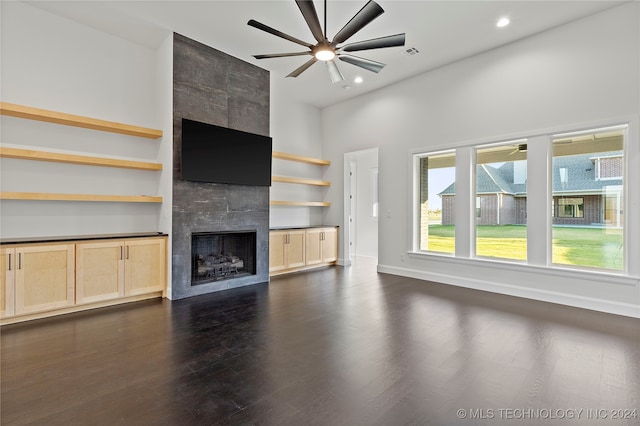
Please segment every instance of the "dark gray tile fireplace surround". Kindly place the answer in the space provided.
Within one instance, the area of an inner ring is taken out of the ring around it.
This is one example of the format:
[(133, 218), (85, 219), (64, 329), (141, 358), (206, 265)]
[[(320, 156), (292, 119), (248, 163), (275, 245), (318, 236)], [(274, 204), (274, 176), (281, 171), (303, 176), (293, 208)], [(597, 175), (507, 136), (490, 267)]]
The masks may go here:
[[(267, 71), (178, 34), (174, 34), (173, 95), (173, 145), (174, 163), (173, 167), (172, 284), (172, 299), (178, 299), (268, 281), (269, 221), (269, 187), (263, 187), (190, 182), (181, 180), (181, 119), (185, 118), (267, 136), (269, 132), (269, 75)], [(191, 235), (197, 232), (256, 231), (256, 274), (237, 278), (195, 285), (191, 286)]]

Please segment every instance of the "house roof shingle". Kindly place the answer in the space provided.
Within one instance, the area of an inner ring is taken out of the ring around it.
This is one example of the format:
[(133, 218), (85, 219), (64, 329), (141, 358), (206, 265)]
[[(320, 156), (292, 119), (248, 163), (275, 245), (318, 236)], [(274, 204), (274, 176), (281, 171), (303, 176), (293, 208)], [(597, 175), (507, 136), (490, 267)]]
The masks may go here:
[[(599, 158), (617, 156), (621, 155), (620, 151), (554, 157), (553, 164), (553, 193), (586, 192), (590, 191), (599, 192), (609, 186), (622, 185), (622, 179), (612, 179), (600, 180), (596, 179), (596, 170), (593, 158)], [(507, 162), (497, 168), (487, 164), (476, 166), (476, 193), (481, 194), (504, 193), (515, 195), (526, 194), (526, 183), (514, 184), (514, 162)], [(455, 195), (455, 181), (437, 195)], [(561, 182), (560, 173), (561, 168), (567, 168), (567, 178), (565, 183)]]

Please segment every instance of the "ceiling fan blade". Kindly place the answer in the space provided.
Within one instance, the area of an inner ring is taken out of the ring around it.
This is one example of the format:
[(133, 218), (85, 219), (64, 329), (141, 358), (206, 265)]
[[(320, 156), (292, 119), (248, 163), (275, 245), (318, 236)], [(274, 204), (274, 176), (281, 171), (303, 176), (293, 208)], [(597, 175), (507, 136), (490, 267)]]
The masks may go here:
[(305, 46), (310, 49), (314, 46), (308, 43), (289, 35), (268, 26), (252, 19), (246, 24), (253, 27), (264, 31), (292, 42)]
[(306, 62), (286, 76), (287, 77), (296, 77), (298, 76), (316, 62), (319, 60), (314, 57), (313, 58)]
[(348, 52), (358, 51), (390, 47), (405, 46), (405, 34), (403, 33), (389, 36), (352, 43), (342, 46), (340, 50)]
[(372, 0), (370, 0), (335, 36), (332, 42), (333, 46), (345, 41), (358, 31), (367, 25), (385, 11), (376, 3)]
[(269, 54), (253, 55), (256, 59), (277, 58), (284, 57), (301, 56), (308, 55), (312, 55), (311, 50), (306, 52), (282, 53), (274, 54)]
[(297, 4), (306, 22), (314, 37), (318, 42), (322, 42), (325, 38), (316, 11), (314, 4), (312, 0), (296, 0), (296, 4)]
[(331, 60), (326, 62), (328, 71), (332, 82), (334, 84), (341, 81), (344, 81), (344, 78), (338, 67), (334, 60)]
[(339, 59), (350, 64), (355, 65), (373, 72), (377, 73), (384, 68), (385, 64), (367, 59), (354, 56), (350, 55), (345, 55), (343, 54), (338, 56)]

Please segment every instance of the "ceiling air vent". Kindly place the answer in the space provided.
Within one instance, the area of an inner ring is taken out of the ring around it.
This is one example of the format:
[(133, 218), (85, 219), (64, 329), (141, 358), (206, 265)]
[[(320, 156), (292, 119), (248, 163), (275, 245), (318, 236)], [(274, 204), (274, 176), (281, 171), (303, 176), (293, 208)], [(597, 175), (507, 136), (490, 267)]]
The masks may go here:
[(418, 49), (414, 47), (409, 47), (411, 48), (404, 49), (402, 50), (403, 54), (407, 56), (411, 56), (415, 55), (419, 53), (419, 51)]

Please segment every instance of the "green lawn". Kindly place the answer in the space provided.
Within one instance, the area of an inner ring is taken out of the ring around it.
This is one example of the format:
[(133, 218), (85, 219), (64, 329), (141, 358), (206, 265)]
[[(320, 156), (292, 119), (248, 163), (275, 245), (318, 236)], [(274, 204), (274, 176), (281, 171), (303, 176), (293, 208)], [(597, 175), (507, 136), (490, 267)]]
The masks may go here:
[[(553, 227), (553, 263), (620, 270), (623, 266), (622, 259), (622, 230), (618, 229), (584, 228), (570, 227)], [(476, 246), (478, 256), (491, 257), (520, 260), (526, 260), (526, 226), (504, 225), (502, 226), (478, 226)], [(448, 253), (454, 253), (454, 227), (450, 225), (429, 225), (429, 250)]]

